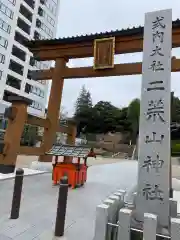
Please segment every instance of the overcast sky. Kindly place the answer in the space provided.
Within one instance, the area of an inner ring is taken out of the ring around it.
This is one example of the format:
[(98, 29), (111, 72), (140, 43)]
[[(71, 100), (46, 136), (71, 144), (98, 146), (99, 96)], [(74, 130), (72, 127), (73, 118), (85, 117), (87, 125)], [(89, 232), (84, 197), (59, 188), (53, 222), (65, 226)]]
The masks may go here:
[[(144, 13), (162, 9), (173, 8), (173, 21), (180, 17), (180, 0), (153, 0), (149, 1), (135, 0), (124, 0), (126, 1), (115, 0), (60, 0), (61, 4), (60, 6), (58, 26), (57, 33), (57, 37), (72, 36), (81, 35), (99, 32), (108, 31), (142, 25), (144, 25)], [(85, 84), (86, 88), (92, 93), (93, 104), (101, 100), (108, 101), (118, 107), (127, 106), (132, 99), (140, 97), (141, 81), (141, 75), (137, 76), (125, 76), (102, 78), (76, 79), (69, 79), (65, 80), (62, 104), (71, 116), (74, 110), (74, 104), (77, 98), (82, 85)], [(128, 54), (116, 56), (115, 63), (120, 63), (142, 61), (142, 54)], [(172, 82), (171, 87), (176, 96), (180, 97), (180, 73), (172, 73)], [(74, 60), (70, 62), (71, 66), (88, 66), (92, 65), (92, 59), (84, 59), (82, 60)], [(172, 50), (172, 54), (180, 58), (180, 49)]]

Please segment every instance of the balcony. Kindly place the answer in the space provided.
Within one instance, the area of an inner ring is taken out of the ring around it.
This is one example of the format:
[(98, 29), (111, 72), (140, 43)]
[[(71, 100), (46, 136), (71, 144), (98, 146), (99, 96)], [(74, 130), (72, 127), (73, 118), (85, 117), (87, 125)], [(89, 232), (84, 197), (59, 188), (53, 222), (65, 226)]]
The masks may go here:
[(6, 84), (10, 86), (19, 90), (20, 90), (21, 86), (21, 80), (18, 79), (8, 74), (7, 77)]
[(33, 16), (31, 12), (24, 6), (21, 4), (19, 12), (27, 19), (31, 22), (32, 22), (32, 18)]
[(30, 35), (30, 33), (31, 27), (20, 18), (18, 18), (17, 22), (17, 26), (21, 29), (26, 33)]
[(33, 10), (35, 6), (35, 1), (33, 0), (24, 0), (24, 2), (26, 2), (28, 6), (30, 6)]
[(20, 33), (16, 31), (15, 34), (15, 39), (14, 37), (15, 41), (16, 41), (23, 45), (24, 45), (24, 42), (29, 40)]
[(23, 61), (27, 60), (26, 59), (26, 53), (25, 52), (14, 45), (13, 46), (12, 51), (12, 55), (18, 58)]
[(22, 76), (23, 76), (24, 67), (18, 63), (12, 60), (10, 60), (9, 69), (13, 71)]

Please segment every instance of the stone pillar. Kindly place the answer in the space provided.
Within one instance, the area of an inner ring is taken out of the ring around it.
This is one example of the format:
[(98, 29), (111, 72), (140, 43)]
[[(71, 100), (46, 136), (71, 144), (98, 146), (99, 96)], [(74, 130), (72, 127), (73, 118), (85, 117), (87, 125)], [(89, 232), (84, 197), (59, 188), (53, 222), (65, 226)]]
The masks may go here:
[[(50, 124), (49, 128), (45, 129), (44, 128), (44, 133), (41, 146), (43, 147), (45, 152), (51, 149), (54, 142), (55, 141), (56, 133), (58, 125), (60, 108), (64, 83), (64, 80), (62, 76), (67, 62), (64, 58), (58, 58), (60, 59), (56, 59), (55, 67), (53, 72), (51, 89), (49, 99), (47, 114), (47, 119), (49, 120)], [(52, 160), (52, 156), (49, 156), (43, 155), (39, 157), (39, 161), (42, 162), (51, 162)]]
[(14, 172), (16, 164), (16, 161), (18, 154), (20, 146), (21, 137), (23, 132), (25, 123), (27, 119), (27, 106), (31, 104), (32, 100), (19, 96), (11, 96), (7, 99), (12, 103), (11, 107), (6, 109), (5, 111), (5, 115), (8, 119), (8, 124), (4, 138), (4, 146), (1, 153), (0, 158), (0, 173), (10, 173)]

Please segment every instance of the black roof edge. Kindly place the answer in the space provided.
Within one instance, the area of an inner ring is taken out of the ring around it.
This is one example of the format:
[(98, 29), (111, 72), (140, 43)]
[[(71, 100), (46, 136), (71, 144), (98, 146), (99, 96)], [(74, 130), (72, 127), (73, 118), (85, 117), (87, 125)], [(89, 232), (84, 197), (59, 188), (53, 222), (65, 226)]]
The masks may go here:
[[(92, 41), (95, 39), (97, 39), (109, 37), (127, 36), (142, 35), (144, 31), (144, 27), (140, 26), (139, 27), (135, 27), (119, 30), (113, 30), (115, 31), (97, 33), (88, 35), (89, 34), (78, 36), (67, 37), (56, 39), (50, 39), (38, 40), (24, 41), (24, 45), (30, 48), (34, 46), (32, 45), (36, 45), (37, 47), (43, 44), (46, 45), (53, 45), (58, 43), (59, 44), (64, 44), (79, 43), (85, 41)], [(172, 28), (174, 29), (180, 27), (180, 19), (178, 19), (172, 22)]]

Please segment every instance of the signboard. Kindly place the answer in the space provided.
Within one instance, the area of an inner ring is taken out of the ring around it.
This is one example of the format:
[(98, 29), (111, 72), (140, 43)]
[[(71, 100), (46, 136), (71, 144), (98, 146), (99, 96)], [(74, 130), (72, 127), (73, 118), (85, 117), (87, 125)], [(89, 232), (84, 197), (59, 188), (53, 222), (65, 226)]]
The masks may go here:
[(140, 222), (143, 221), (144, 213), (152, 213), (158, 215), (158, 223), (162, 226), (167, 227), (169, 224), (169, 200), (170, 178), (170, 158), (171, 154), (170, 145), (170, 114), (171, 88), (170, 84), (171, 74), (171, 59), (172, 37), (172, 10), (164, 10), (145, 14), (144, 38), (143, 53), (142, 76), (141, 104), (140, 113), (139, 155), (138, 172), (138, 186), (136, 202), (136, 220)]
[(94, 42), (94, 69), (96, 70), (100, 69), (104, 69), (113, 68), (114, 66), (114, 60), (115, 42), (115, 37), (110, 37), (112, 38), (96, 39)]

